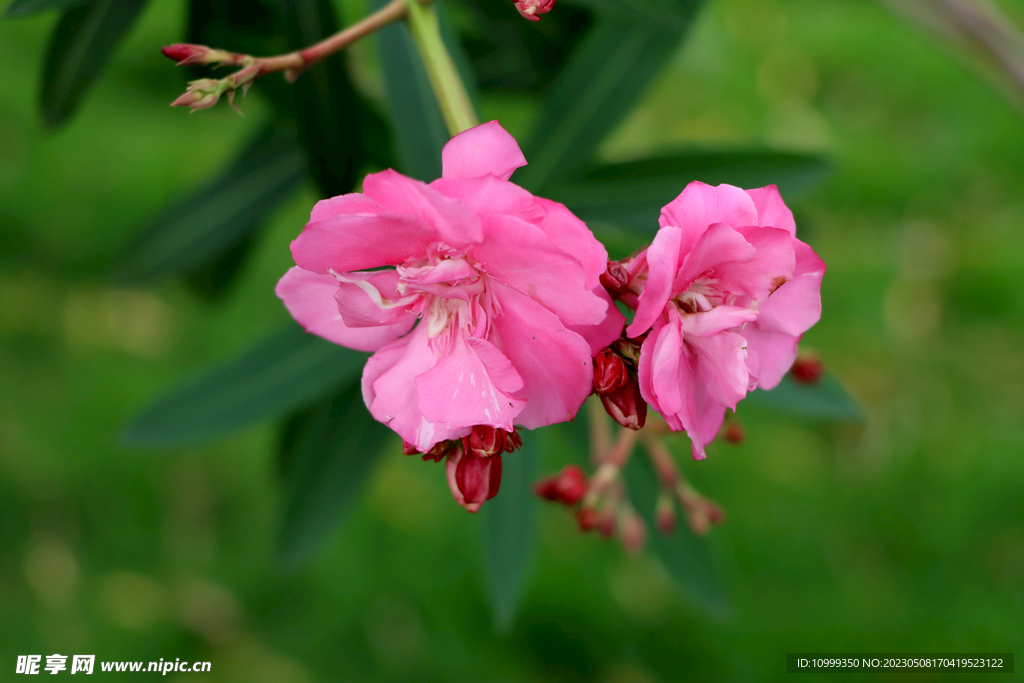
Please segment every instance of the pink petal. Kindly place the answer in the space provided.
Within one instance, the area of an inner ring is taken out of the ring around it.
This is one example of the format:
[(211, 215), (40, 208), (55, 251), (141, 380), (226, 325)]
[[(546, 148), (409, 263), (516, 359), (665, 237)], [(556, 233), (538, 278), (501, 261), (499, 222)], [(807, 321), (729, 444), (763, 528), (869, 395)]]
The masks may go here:
[(757, 222), (744, 225), (756, 225), (762, 227), (772, 227), (785, 230), (792, 236), (796, 236), (796, 227), (792, 212), (785, 204), (776, 185), (771, 185), (764, 187), (745, 191), (753, 201), (757, 212)]
[(755, 324), (743, 328), (742, 335), (747, 341), (748, 358), (747, 363), (751, 375), (756, 378), (756, 386), (767, 391), (777, 386), (796, 360), (800, 336), (779, 332), (765, 331)]
[(341, 215), (366, 214), (375, 214), (384, 213), (385, 209), (372, 199), (362, 194), (352, 193), (318, 201), (314, 206), (311, 212), (310, 222), (317, 222)]
[(695, 336), (700, 337), (709, 337), (752, 321), (758, 319), (758, 311), (741, 307), (723, 305), (715, 307), (709, 311), (691, 314), (685, 314), (681, 316), (681, 329), (687, 339)]
[(784, 230), (773, 228), (746, 227), (738, 231), (748, 243), (757, 250), (753, 259), (721, 264), (715, 267), (715, 275), (725, 290), (732, 294), (744, 294), (754, 301), (764, 301), (768, 295), (793, 277), (795, 264), (794, 241), (790, 234)]
[(478, 214), (494, 214), (514, 216), (534, 224), (545, 216), (545, 210), (539, 199), (526, 190), (510, 182), (491, 175), (486, 175), (478, 178), (450, 178), (446, 177), (435, 180), (429, 186), (448, 198), (457, 200), (468, 206)]
[(452, 138), (444, 147), (442, 151), (443, 178), (476, 178), (491, 174), (503, 180), (508, 180), (516, 168), (526, 165), (526, 160), (514, 138), (502, 128), (497, 121), (491, 121), (462, 132)]
[(364, 180), (363, 187), (365, 195), (375, 200), (388, 211), (404, 215), (415, 216), (431, 227), (431, 232), (437, 234), (447, 245), (460, 248), (481, 241), (480, 223), (475, 211), (462, 202), (447, 197), (423, 182), (409, 178), (393, 170), (388, 170), (368, 175)]
[(793, 278), (780, 287), (759, 305), (758, 325), (762, 330), (782, 332), (791, 335), (800, 335), (820, 320), (821, 312), (820, 287), (825, 271), (825, 264), (808, 245), (794, 239), (796, 261)]
[(439, 240), (438, 233), (420, 219), (413, 216), (390, 213), (373, 214), (341, 214), (322, 220), (310, 222), (291, 244), (291, 251), (297, 265), (309, 271), (325, 274), (332, 269), (336, 272), (356, 271), (388, 265), (397, 265), (426, 254), (427, 245)]
[(683, 341), (694, 349), (697, 359), (696, 366), (699, 385), (703, 386), (712, 400), (720, 405), (734, 409), (739, 400), (745, 397), (749, 387), (750, 379), (746, 364), (746, 339), (738, 333), (722, 332), (709, 337), (686, 336)]
[(683, 238), (682, 230), (675, 227), (662, 227), (656, 235), (651, 245), (645, 252), (648, 276), (644, 289), (638, 299), (634, 320), (627, 328), (627, 337), (637, 337), (650, 328), (662, 313), (673, 294), (672, 287), (679, 267), (680, 257), (680, 248)]
[(409, 306), (419, 299), (418, 295), (402, 297), (398, 292), (399, 275), (393, 270), (362, 273), (345, 273), (334, 276), (339, 286), (334, 296), (335, 301), (346, 326), (352, 328), (391, 325), (411, 317), (415, 320), (416, 315), (410, 312)]
[(514, 365), (524, 384), (516, 396), (527, 400), (526, 406), (516, 419), (516, 423), (531, 429), (572, 419), (592, 389), (593, 373), (591, 348), (585, 339), (564, 327), (558, 317), (532, 299), (510, 287), (494, 282), (493, 294), (502, 312), (492, 320), (489, 339)]
[(339, 283), (333, 276), (314, 273), (293, 266), (281, 279), (276, 288), (276, 293), (283, 301), (290, 314), (308, 331), (335, 343), (361, 351), (374, 351), (404, 335), (411, 329), (417, 318), (412, 314), (397, 319), (392, 323), (377, 327), (350, 327), (345, 324), (334, 296), (339, 291)]
[(421, 412), (426, 420), (443, 425), (449, 429), (471, 428), (476, 425), (487, 425), (511, 431), (515, 417), (522, 411), (526, 401), (511, 396), (523, 387), (523, 381), (510, 361), (493, 345), (485, 340), (476, 338), (465, 339), (459, 335), (450, 353), (440, 356), (433, 368), (416, 377)]
[(684, 235), (681, 249), (683, 254), (687, 253), (710, 225), (723, 223), (732, 227), (756, 226), (758, 216), (754, 203), (747, 193), (739, 188), (729, 185), (711, 186), (695, 181), (688, 184), (681, 194), (662, 209), (659, 221), (661, 226), (672, 226), (680, 228)]
[(573, 257), (556, 248), (539, 228), (510, 216), (484, 216), (485, 238), (471, 253), (483, 266), (489, 277), (496, 279), (528, 295), (555, 314), (566, 324), (592, 325), (601, 323), (607, 314), (608, 304), (590, 290), (597, 285)]
[(593, 290), (594, 294), (606, 302), (607, 310), (605, 317), (597, 325), (566, 325), (567, 329), (583, 337), (591, 347), (591, 356), (596, 356), (599, 351), (607, 347), (621, 335), (626, 319), (613, 302), (604, 287), (599, 285)]
[(421, 324), (410, 334), (380, 349), (368, 361), (363, 373), (362, 390), (365, 403), (374, 418), (388, 426), (421, 452), (426, 452), (438, 442), (449, 439), (456, 439), (469, 434), (472, 427), (449, 429), (443, 425), (431, 422), (422, 415), (416, 377), (430, 370), (439, 359), (429, 345), (426, 326)]
[(691, 251), (684, 258), (672, 286), (673, 293), (683, 292), (697, 279), (703, 276), (719, 280), (717, 288), (728, 288), (731, 283), (719, 274), (727, 264), (750, 262), (756, 255), (756, 248), (747, 242), (739, 231), (723, 223), (711, 225), (698, 240)]
[(593, 277), (595, 287), (600, 276), (607, 268), (608, 255), (606, 250), (582, 220), (577, 217), (562, 204), (538, 196), (535, 201), (546, 210), (543, 218), (536, 224), (542, 229), (555, 247), (570, 255), (578, 261), (587, 275)]

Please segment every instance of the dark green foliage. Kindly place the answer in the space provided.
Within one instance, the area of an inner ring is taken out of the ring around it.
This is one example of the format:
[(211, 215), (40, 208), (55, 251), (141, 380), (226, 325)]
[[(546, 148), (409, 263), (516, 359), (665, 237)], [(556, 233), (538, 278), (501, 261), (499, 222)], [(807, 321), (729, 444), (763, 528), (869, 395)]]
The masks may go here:
[(503, 455), (502, 483), (499, 494), (484, 505), (479, 513), (483, 516), (483, 547), (495, 627), (500, 631), (509, 631), (514, 623), (535, 541), (538, 500), (531, 487), (540, 474), (541, 448), (547, 441), (543, 432), (523, 432), (523, 446), (516, 452)]
[(64, 10), (78, 5), (85, 4), (87, 0), (13, 0), (7, 7), (4, 14), (5, 18), (16, 18), (27, 17), (38, 13), (56, 10)]
[[(114, 268), (119, 279), (141, 281), (173, 274), (207, 272), (210, 283), (225, 286), (237, 270), (230, 267), (232, 260), (238, 261), (238, 249), (249, 243), (268, 214), (290, 195), (304, 176), (305, 159), (293, 128), (281, 124), (265, 126), (240, 155), (220, 176), (164, 210), (142, 229)], [(214, 273), (218, 268), (228, 271), (220, 275)]]
[(335, 526), (339, 520), (356, 502), (364, 482), (392, 433), (370, 416), (362, 401), (358, 379), (348, 382), (341, 391), (307, 409), (294, 414), (287, 421), (282, 435), (279, 460), (285, 487), (285, 513), (280, 539), (280, 559), (285, 566), (293, 567), (303, 560)]
[(326, 394), (343, 382), (357, 375), (365, 360), (364, 354), (346, 349), (304, 332), (298, 326), (290, 325), (227, 363), (196, 377), (151, 404), (126, 429), (123, 439), (134, 444), (175, 445), (199, 442), (220, 436), (270, 417), (280, 416)]
[(864, 413), (854, 399), (849, 395), (835, 376), (826, 372), (817, 383), (809, 385), (797, 383), (789, 375), (785, 376), (778, 386), (770, 391), (757, 390), (749, 394), (745, 400), (746, 405), (764, 406), (778, 412), (796, 417), (824, 421), (850, 421), (863, 419)]
[(127, 34), (148, 0), (96, 0), (84, 5), (71, 7), (62, 14), (51, 36), (44, 63), (40, 94), (40, 100), (44, 123), (49, 127), (56, 127), (72, 116), (84, 95), (101, 72), (116, 49)]

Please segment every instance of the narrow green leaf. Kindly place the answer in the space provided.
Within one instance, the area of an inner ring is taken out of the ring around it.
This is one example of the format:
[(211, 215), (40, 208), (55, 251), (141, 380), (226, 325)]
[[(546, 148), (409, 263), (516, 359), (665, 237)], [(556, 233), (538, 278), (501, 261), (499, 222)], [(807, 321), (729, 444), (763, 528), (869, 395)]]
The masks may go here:
[(641, 15), (606, 12), (570, 61), (560, 78), (550, 88), (552, 93), (538, 119), (537, 127), (526, 148), (526, 156), (530, 163), (517, 174), (517, 181), (530, 189), (539, 189), (590, 159), (597, 146), (623, 119), (651, 81), (676, 50), (701, 5), (701, 0), (674, 0), (671, 5), (677, 9), (672, 21), (653, 21)]
[(224, 299), (240, 279), (245, 266), (251, 258), (259, 241), (257, 231), (254, 230), (237, 242), (205, 263), (187, 272), (185, 282), (189, 289), (208, 302), (216, 302)]
[(819, 421), (852, 421), (864, 419), (863, 410), (848, 393), (836, 377), (826, 372), (817, 383), (810, 385), (797, 383), (788, 375), (784, 377), (781, 383), (770, 391), (757, 390), (748, 395), (744, 402), (748, 405), (763, 406), (778, 412), (802, 418)]
[[(400, 171), (412, 177), (427, 181), (441, 177), (441, 151), (449, 138), (447, 128), (417, 48), (404, 23), (398, 23), (377, 32), (378, 50), (384, 75), (387, 105)], [(454, 33), (448, 30), (442, 2), (436, 5), (443, 31), (443, 37), (457, 67), (463, 69), (469, 63)], [(378, 9), (387, 4), (387, 0), (371, 0), (372, 9)]]
[(358, 379), (337, 394), (294, 416), (289, 422), (282, 445), (281, 457), (285, 482), (285, 508), (280, 544), (280, 560), (284, 566), (293, 567), (301, 563), (352, 508), (391, 431), (373, 419), (363, 403)]
[(284, 414), (323, 396), (341, 383), (357, 375), (365, 362), (366, 354), (349, 350), (307, 333), (291, 323), (287, 328), (263, 341), (229, 362), (194, 378), (149, 405), (128, 425), (123, 437), (127, 442), (154, 445), (179, 445), (199, 442), (223, 435), (273, 416)]
[(7, 7), (4, 14), (5, 18), (21, 18), (44, 12), (56, 10), (64, 10), (74, 6), (84, 4), (92, 0), (14, 0)]
[(61, 16), (51, 36), (44, 64), (40, 98), (44, 124), (54, 128), (66, 121), (75, 111), (82, 97), (105, 66), (120, 43), (126, 36), (148, 0), (96, 0), (90, 4), (69, 8)]
[(541, 459), (540, 450), (544, 435), (536, 431), (523, 434), (523, 447), (516, 452), (504, 455), (501, 487), (497, 496), (484, 504), (481, 513), (483, 517), (483, 547), (494, 626), (498, 632), (507, 633), (513, 626), (524, 588), (525, 577), (536, 540), (537, 499), (531, 488), (537, 478)]
[(824, 176), (828, 168), (826, 160), (819, 155), (761, 150), (695, 150), (676, 154), (621, 163), (591, 166), (566, 179), (550, 184), (546, 190), (549, 197), (565, 204), (585, 221), (613, 224), (652, 235), (656, 232), (661, 208), (678, 195), (689, 182), (697, 180), (710, 184), (726, 183), (746, 188), (776, 184), (785, 195), (809, 186)]
[(686, 596), (715, 616), (724, 616), (729, 610), (729, 593), (725, 575), (720, 558), (709, 538), (695, 535), (685, 522), (678, 524), (672, 534), (666, 536), (657, 532), (654, 510), (658, 488), (657, 477), (647, 458), (636, 452), (629, 462), (624, 473), (628, 488), (635, 507), (649, 527), (648, 545), (658, 559)]
[(264, 219), (285, 200), (304, 178), (305, 158), (297, 142), (294, 129), (283, 125), (264, 127), (233, 163), (216, 179), (200, 187), (188, 196), (166, 208), (145, 226), (114, 268), (114, 272), (122, 279), (136, 281), (195, 270), (222, 255), (254, 233)]

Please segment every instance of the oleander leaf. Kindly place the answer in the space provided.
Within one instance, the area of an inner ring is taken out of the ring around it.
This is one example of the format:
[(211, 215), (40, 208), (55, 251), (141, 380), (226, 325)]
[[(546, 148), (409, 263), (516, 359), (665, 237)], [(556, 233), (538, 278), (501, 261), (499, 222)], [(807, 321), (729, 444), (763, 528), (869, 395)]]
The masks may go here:
[(95, 0), (88, 4), (70, 7), (63, 12), (51, 35), (45, 59), (41, 83), (40, 100), (44, 124), (52, 128), (64, 123), (73, 115), (85, 94), (99, 75), (146, 5), (148, 0)]
[(864, 419), (863, 409), (849, 394), (838, 379), (830, 373), (825, 373), (817, 383), (808, 385), (795, 382), (790, 375), (786, 375), (777, 387), (769, 391), (757, 390), (748, 394), (743, 404), (761, 406), (780, 413), (816, 421), (855, 421)]
[(21, 18), (44, 12), (59, 10), (64, 10), (79, 5), (85, 4), (92, 0), (14, 0), (7, 7), (4, 14), (5, 18)]
[(284, 478), (285, 506), (279, 549), (280, 562), (292, 568), (304, 561), (355, 505), (371, 470), (392, 432), (372, 418), (363, 402), (358, 378), (336, 394), (289, 418), (282, 440), (280, 456)]
[(198, 375), (151, 403), (132, 421), (123, 434), (124, 440), (130, 443), (169, 446), (202, 442), (272, 417), (285, 414), (322, 397), (344, 382), (358, 375), (365, 362), (366, 354), (347, 349), (305, 332), (297, 325), (289, 324), (285, 329), (265, 339), (227, 363)]
[(290, 196), (305, 177), (305, 158), (292, 127), (272, 124), (262, 128), (240, 155), (219, 176), (163, 210), (144, 227), (114, 268), (115, 273), (123, 280), (139, 281), (197, 270), (223, 256), (256, 232), (268, 215)]
[(482, 541), (494, 627), (498, 632), (505, 633), (511, 630), (522, 598), (526, 575), (535, 544), (538, 500), (531, 488), (538, 475), (545, 435), (539, 431), (523, 433), (523, 446), (515, 452), (503, 455), (502, 479), (499, 494), (484, 504), (480, 513), (483, 517), (483, 537)]

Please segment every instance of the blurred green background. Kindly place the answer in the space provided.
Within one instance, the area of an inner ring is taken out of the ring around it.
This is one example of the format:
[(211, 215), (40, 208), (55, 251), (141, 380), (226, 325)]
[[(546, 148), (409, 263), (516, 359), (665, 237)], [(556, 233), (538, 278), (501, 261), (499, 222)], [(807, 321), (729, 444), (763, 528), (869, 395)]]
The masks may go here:
[[(715, 620), (681, 597), (655, 562), (579, 532), (564, 509), (546, 508), (520, 617), (510, 635), (491, 630), (477, 541), (480, 521), (452, 502), (440, 467), (401, 456), (397, 438), (350, 518), (303, 569), (280, 571), (274, 557), (282, 495), (273, 455), (278, 429), (270, 424), (200, 448), (156, 452), (120, 446), (117, 433), (142, 405), (192, 372), (229, 357), (289, 320), (272, 287), (291, 263), (287, 246), (306, 221), (315, 193), (305, 189), (277, 212), (235, 293), (222, 304), (206, 304), (175, 281), (144, 290), (112, 286), (105, 268), (147, 216), (219, 169), (260, 124), (259, 83), (244, 104), (244, 120), (225, 106), (191, 116), (166, 106), (183, 88), (183, 78), (157, 49), (181, 38), (184, 13), (178, 0), (154, 0), (75, 120), (54, 134), (43, 130), (37, 111), (38, 71), (53, 16), (0, 23), (0, 610), (0, 680), (12, 679), (16, 654), (96, 654), (99, 660), (209, 659), (212, 673), (171, 675), (168, 680), (271, 682), (354, 681), (747, 681), (784, 679), (787, 651), (1020, 652), (1024, 618), (1024, 126), (1018, 112), (969, 69), (881, 7), (862, 0), (710, 0), (688, 42), (601, 151), (606, 160), (626, 159), (684, 143), (749, 144), (830, 154), (833, 171), (815, 190), (792, 199), (801, 234), (827, 262), (822, 321), (804, 338), (866, 408), (865, 424), (826, 428), (739, 406), (748, 441), (739, 447), (715, 443), (702, 463), (677, 454), (692, 482), (728, 510), (728, 523), (715, 532), (727, 558), (734, 605), (730, 616)], [(496, 118), (515, 135), (530, 129), (533, 103), (490, 95), (483, 100), (483, 118)], [(371, 97), (382, 94), (372, 42), (354, 49), (353, 78)], [(904, 680), (909, 674), (845, 674), (843, 680)], [(340, 7), (347, 24), (366, 11), (354, 0)], [(970, 680), (960, 673), (918, 675), (927, 680)]]

